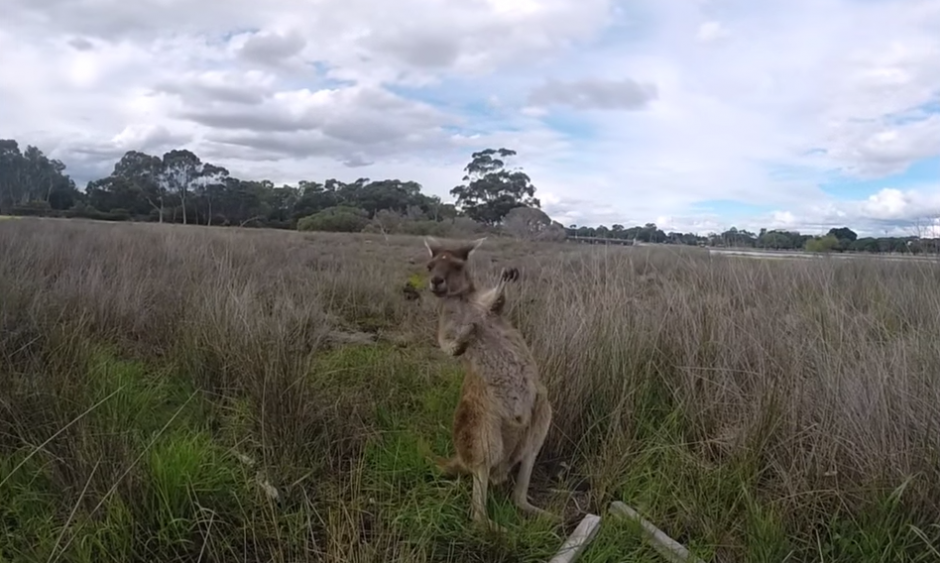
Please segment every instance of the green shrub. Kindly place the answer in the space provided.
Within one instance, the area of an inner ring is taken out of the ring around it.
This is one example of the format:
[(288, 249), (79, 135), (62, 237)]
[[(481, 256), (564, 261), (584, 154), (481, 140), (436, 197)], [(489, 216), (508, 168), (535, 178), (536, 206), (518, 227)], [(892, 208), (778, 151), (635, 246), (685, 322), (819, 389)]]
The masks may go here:
[(344, 206), (335, 206), (323, 210), (317, 213), (299, 219), (297, 225), (299, 231), (323, 231), (352, 233), (361, 231), (369, 222), (366, 212), (360, 209)]

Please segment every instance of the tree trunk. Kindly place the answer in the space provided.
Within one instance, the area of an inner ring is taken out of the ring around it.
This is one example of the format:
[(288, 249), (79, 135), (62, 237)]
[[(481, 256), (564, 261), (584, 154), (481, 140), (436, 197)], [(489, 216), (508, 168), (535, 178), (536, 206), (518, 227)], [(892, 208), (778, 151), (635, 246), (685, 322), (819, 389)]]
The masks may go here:
[(159, 198), (160, 205), (158, 206), (148, 197), (146, 198), (148, 202), (155, 210), (158, 210), (158, 215), (159, 217), (158, 222), (162, 224), (164, 221), (164, 203), (162, 194)]

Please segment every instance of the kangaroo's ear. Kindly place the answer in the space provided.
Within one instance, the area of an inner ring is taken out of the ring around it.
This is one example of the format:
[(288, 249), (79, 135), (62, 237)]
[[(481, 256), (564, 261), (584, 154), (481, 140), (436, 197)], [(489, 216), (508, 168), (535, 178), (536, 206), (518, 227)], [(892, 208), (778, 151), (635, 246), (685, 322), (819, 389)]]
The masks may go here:
[(468, 243), (463, 244), (460, 248), (455, 251), (455, 255), (463, 260), (467, 260), (471, 254), (481, 246), (484, 241), (485, 241), (486, 237), (484, 237)]
[(429, 256), (433, 258), (437, 254), (441, 251), (441, 243), (435, 238), (431, 236), (425, 236), (424, 239), (424, 243), (429, 252)]

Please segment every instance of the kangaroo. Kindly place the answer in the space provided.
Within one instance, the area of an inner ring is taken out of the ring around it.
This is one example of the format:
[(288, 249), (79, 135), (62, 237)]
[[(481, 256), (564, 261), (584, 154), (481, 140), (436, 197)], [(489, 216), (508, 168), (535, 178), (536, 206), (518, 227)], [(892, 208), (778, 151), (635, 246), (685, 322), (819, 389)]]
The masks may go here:
[(515, 505), (526, 514), (555, 519), (554, 515), (529, 503), (528, 493), (533, 467), (549, 429), (552, 413), (546, 387), (541, 383), (536, 362), (521, 333), (500, 315), (506, 300), (503, 294), (506, 283), (516, 279), (518, 272), (514, 269), (504, 269), (497, 287), (482, 291), (477, 289), (466, 264), (470, 256), (484, 241), (446, 246), (431, 237), (424, 239), (430, 255), (427, 266), (430, 273), (430, 291), (441, 300), (439, 308), (438, 344), (444, 352), (463, 361), (466, 373), (453, 423), (453, 438), (456, 454), (452, 459), (439, 461), (438, 465), (447, 474), (470, 474), (473, 479), (471, 517), (474, 522), (495, 530), (502, 530), (487, 516), (485, 505), (489, 483), (498, 484), (506, 480), (511, 469), (519, 465), (512, 498)]

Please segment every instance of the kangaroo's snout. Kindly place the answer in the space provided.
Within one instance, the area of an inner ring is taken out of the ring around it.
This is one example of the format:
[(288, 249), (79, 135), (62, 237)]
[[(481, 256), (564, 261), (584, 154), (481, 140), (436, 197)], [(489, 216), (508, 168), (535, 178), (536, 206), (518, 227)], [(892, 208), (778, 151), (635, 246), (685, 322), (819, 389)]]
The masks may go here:
[(441, 275), (436, 275), (431, 277), (430, 282), (430, 288), (432, 292), (437, 293), (443, 293), (446, 289), (445, 279)]

